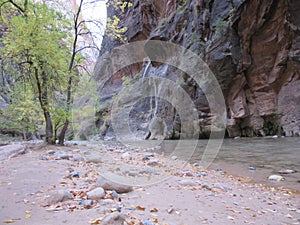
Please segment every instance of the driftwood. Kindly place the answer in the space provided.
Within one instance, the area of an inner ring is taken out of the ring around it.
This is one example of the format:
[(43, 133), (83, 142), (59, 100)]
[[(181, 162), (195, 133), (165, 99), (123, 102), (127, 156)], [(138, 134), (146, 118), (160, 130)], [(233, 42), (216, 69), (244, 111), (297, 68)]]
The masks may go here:
[(0, 148), (0, 161), (4, 161), (3, 160), (12, 158), (17, 156), (21, 154), (25, 154), (28, 150), (27, 146), (26, 145), (16, 144), (12, 144), (14, 145), (10, 145), (2, 146)]

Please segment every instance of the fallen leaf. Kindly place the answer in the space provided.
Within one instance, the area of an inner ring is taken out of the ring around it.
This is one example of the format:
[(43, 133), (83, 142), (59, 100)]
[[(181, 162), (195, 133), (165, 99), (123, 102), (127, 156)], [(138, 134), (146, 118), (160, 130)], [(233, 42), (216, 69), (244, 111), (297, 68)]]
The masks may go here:
[(166, 211), (170, 214), (172, 213), (174, 209), (172, 208), (170, 208)]
[(93, 224), (100, 224), (100, 223), (102, 220), (102, 218), (98, 218), (94, 220), (90, 223)]
[(143, 211), (145, 211), (145, 208), (141, 206), (136, 206), (136, 209)]
[(9, 219), (11, 220), (4, 220), (3, 223), (14, 223), (18, 220)]
[(153, 208), (149, 211), (152, 212), (158, 212), (158, 209), (157, 208)]
[(30, 212), (31, 214), (31, 210), (27, 210), (25, 211), (26, 215), (25, 213), (25, 219), (30, 219), (31, 217)]

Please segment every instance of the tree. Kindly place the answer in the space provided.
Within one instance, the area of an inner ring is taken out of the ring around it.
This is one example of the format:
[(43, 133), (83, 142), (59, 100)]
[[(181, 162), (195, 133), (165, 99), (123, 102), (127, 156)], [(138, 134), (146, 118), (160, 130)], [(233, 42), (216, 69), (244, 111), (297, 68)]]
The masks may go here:
[(1, 130), (7, 132), (14, 133), (18, 130), (22, 135), (24, 140), (32, 137), (33, 135), (38, 136), (39, 134), (39, 124), (41, 124), (42, 118), (42, 113), (37, 101), (36, 100), (33, 92), (30, 86), (24, 83), (16, 83), (12, 88), (10, 97), (11, 101), (3, 111), (2, 109), (2, 117), (6, 119), (1, 122), (0, 127)]
[[(78, 85), (81, 75), (89, 70), (87, 65), (90, 63), (82, 57), (91, 53), (91, 51), (99, 52), (100, 48), (94, 41), (95, 31), (89, 29), (90, 24), (101, 29), (103, 22), (90, 19), (82, 19), (82, 9), (95, 1), (81, 0), (73, 12), (67, 10), (62, 6), (60, 1), (35, 2), (24, 0), (0, 0), (1, 19), (3, 35), (2, 40), (4, 47), (1, 51), (2, 55), (6, 62), (11, 61), (11, 65), (16, 65), (22, 73), (18, 73), (14, 78), (14, 82), (23, 82), (30, 85), (34, 95), (36, 95), (43, 113), (46, 126), (45, 131), (46, 142), (52, 144), (58, 135), (59, 144), (63, 145), (66, 133), (70, 124), (72, 107), (74, 99), (74, 94)], [(119, 27), (119, 22), (118, 18), (114, 18), (108, 21), (108, 32), (111, 37), (121, 38), (121, 34), (127, 29)], [(117, 1), (113, 1), (115, 5), (123, 10), (131, 5), (128, 3), (121, 3)]]
[(62, 14), (50, 8), (44, 3), (33, 3), (26, 0), (21, 3), (21, 0), (17, 3), (12, 0), (5, 1), (1, 0), (1, 21), (5, 26), (5, 33), (2, 39), (4, 46), (1, 50), (3, 58), (13, 61), (23, 72), (13, 79), (16, 81), (21, 81), (30, 85), (34, 93), (38, 96), (38, 100), (43, 113), (46, 126), (45, 131), (45, 141), (48, 143), (54, 143), (53, 134), (53, 127), (51, 113), (53, 102), (54, 91), (64, 91), (69, 75), (67, 64), (67, 60), (70, 56), (68, 43), (68, 38), (67, 32), (63, 32), (64, 30), (68, 31), (69, 27), (68, 21), (64, 18)]
[[(100, 50), (100, 46), (97, 45), (97, 41), (95, 39), (100, 38), (97, 36), (103, 35), (102, 30), (103, 25), (103, 21), (99, 20), (91, 19), (85, 19), (82, 15), (83, 9), (86, 7), (90, 7), (95, 1), (80, 0), (74, 11), (73, 16), (72, 28), (74, 37), (71, 50), (71, 59), (69, 63), (69, 73), (76, 74), (76, 72), (85, 71), (90, 72), (86, 65), (84, 67), (82, 64), (75, 60), (77, 55), (81, 56), (88, 51), (93, 51), (87, 54), (93, 54), (92, 52), (96, 51), (96, 57)], [(122, 34), (127, 30), (119, 25), (120, 19), (116, 17), (107, 19), (107, 27), (106, 31), (111, 38), (117, 38), (122, 40)], [(74, 76), (70, 76), (68, 83), (67, 92), (66, 109), (69, 115), (72, 108), (74, 94), (72, 94), (72, 89), (76, 88), (76, 83), (73, 82)], [(70, 123), (70, 118), (66, 117), (64, 124), (59, 137), (59, 144), (63, 144), (66, 132)], [(116, 8), (124, 11), (126, 7), (130, 7), (132, 4), (128, 2), (122, 2), (113, 0), (107, 4), (114, 4)], [(90, 27), (95, 27), (91, 31)]]

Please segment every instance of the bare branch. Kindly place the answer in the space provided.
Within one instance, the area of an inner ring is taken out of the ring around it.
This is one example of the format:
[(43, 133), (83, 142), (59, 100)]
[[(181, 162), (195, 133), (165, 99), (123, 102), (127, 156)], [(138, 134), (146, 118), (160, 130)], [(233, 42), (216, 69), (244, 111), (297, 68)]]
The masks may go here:
[(22, 8), (12, 0), (8, 0), (7, 2), (11, 3), (15, 8), (17, 8), (20, 13), (25, 14), (25, 10)]
[(91, 45), (87, 45), (89, 46), (85, 46), (77, 50), (76, 49), (76, 53), (80, 52), (85, 49), (94, 49), (99, 50), (99, 48), (96, 48), (98, 47)]

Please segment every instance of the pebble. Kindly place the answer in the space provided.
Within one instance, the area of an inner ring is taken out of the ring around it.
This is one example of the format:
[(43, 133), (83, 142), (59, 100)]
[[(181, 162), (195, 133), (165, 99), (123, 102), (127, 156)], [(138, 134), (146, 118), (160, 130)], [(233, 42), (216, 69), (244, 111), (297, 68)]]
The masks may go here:
[(105, 190), (103, 188), (99, 187), (97, 188), (94, 189), (94, 190), (87, 192), (87, 195), (88, 199), (98, 200), (99, 199), (103, 199), (105, 196)]
[(119, 212), (115, 212), (111, 213), (104, 217), (101, 224), (104, 225), (123, 225), (125, 223), (126, 217), (125, 215)]
[(271, 177), (270, 175), (268, 179), (272, 181), (281, 181), (285, 179), (281, 176), (279, 175), (271, 175)]
[(113, 195), (114, 199), (118, 199), (119, 197), (118, 193), (114, 190), (112, 190), (112, 197)]
[(128, 173), (128, 177), (129, 176), (135, 177), (139, 175), (136, 171), (135, 171), (129, 170), (131, 171), (128, 171), (127, 175)]
[(127, 193), (133, 191), (133, 187), (128, 185), (117, 183), (114, 182), (105, 178), (102, 176), (100, 176), (96, 182), (96, 186), (98, 187), (102, 187), (105, 190), (114, 190), (119, 193)]
[(64, 151), (57, 151), (59, 152), (55, 152), (53, 156), (54, 156), (54, 159), (59, 160), (64, 159), (69, 160), (70, 157), (69, 154)]
[(188, 171), (184, 171), (186, 172), (183, 172), (183, 176), (184, 175), (188, 177), (193, 177), (194, 176), (192, 172)]
[(209, 185), (205, 184), (200, 187), (203, 189), (211, 190), (211, 187)]
[(73, 174), (72, 177), (75, 178), (80, 178), (80, 176), (79, 172), (77, 172)]
[(143, 174), (156, 174), (157, 170), (156, 172), (156, 169), (152, 168), (146, 168), (144, 169), (143, 169), (138, 173)]
[(129, 152), (126, 152), (122, 154), (121, 157), (122, 159), (127, 160), (131, 160), (132, 158), (132, 157)]
[(145, 156), (141, 159), (144, 161), (147, 161), (151, 159), (147, 156)]
[(284, 169), (277, 172), (280, 174), (289, 174), (296, 173), (296, 171), (289, 169)]
[(150, 161), (146, 164), (149, 166), (158, 166), (159, 164), (159, 159), (153, 159), (149, 160)]
[(227, 186), (229, 185), (219, 183), (215, 183), (217, 184), (214, 184), (214, 188), (215, 188), (223, 190), (231, 190), (231, 187)]
[(47, 153), (45, 154), (52, 155), (55, 153), (55, 150), (49, 150), (45, 152)]
[(94, 201), (93, 203), (93, 200), (83, 200), (78, 204), (81, 206), (89, 206), (93, 205)]
[(85, 158), (80, 156), (76, 157), (74, 157), (73, 160), (74, 161), (76, 162), (85, 161)]
[(197, 177), (203, 177), (207, 176), (207, 173), (206, 172), (202, 172), (199, 174), (194, 175)]
[(142, 219), (141, 222), (143, 225), (154, 225), (156, 224), (146, 219)]
[(67, 190), (58, 190), (56, 191), (51, 194), (50, 195), (49, 200), (48, 198), (47, 204), (50, 205), (56, 204), (60, 202), (66, 201), (73, 198), (73, 195)]
[(171, 159), (173, 160), (177, 160), (178, 157), (176, 156), (172, 156)]
[(102, 161), (103, 163), (102, 158), (100, 154), (88, 154), (90, 155), (86, 155), (86, 162), (89, 163), (102, 163)]
[(185, 186), (197, 186), (198, 185), (196, 181), (191, 179), (186, 179), (179, 181), (179, 184)]

